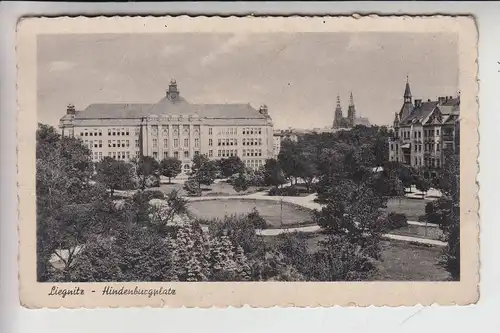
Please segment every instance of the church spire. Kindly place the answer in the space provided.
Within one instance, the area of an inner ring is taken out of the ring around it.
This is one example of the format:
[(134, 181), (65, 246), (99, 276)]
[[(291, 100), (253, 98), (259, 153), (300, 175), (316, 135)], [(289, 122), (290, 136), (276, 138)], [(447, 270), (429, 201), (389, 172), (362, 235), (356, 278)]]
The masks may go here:
[(409, 80), (407, 74), (406, 79), (406, 83), (404, 95), (404, 103), (412, 103), (412, 96), (410, 88)]
[(354, 102), (352, 91), (350, 93), (350, 99), (348, 109), (348, 115), (347, 119), (349, 127), (353, 127), (355, 125), (356, 115), (356, 111), (355, 107)]
[(351, 90), (350, 95), (350, 101), (349, 105), (352, 106), (354, 106), (353, 94)]
[(337, 102), (336, 107), (337, 109), (341, 109), (340, 99), (340, 95), (338, 93), (337, 98)]

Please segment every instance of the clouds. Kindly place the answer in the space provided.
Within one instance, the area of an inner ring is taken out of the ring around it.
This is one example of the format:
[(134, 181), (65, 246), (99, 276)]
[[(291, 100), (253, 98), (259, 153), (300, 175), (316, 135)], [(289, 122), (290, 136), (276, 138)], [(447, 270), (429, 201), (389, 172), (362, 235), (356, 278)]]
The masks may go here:
[(406, 75), (410, 76), (412, 92), (423, 99), (455, 94), (458, 86), (458, 54), (455, 39), (446, 35), (387, 33), (301, 33), (245, 34), (179, 33), (175, 34), (124, 34), (103, 39), (102, 35), (47, 35), (39, 39), (37, 55), (38, 107), (40, 121), (55, 125), (64, 113), (65, 104), (72, 103), (81, 109), (92, 103), (153, 103), (162, 98), (171, 78), (177, 79), (182, 96), (192, 103), (249, 103), (256, 107), (266, 103), (276, 127), (321, 127), (331, 124), (338, 91), (342, 95), (343, 108), (347, 107), (349, 91), (353, 91), (358, 112), (374, 123), (391, 123), (395, 111), (400, 110)]
[(160, 51), (160, 55), (166, 58), (170, 57), (172, 55), (180, 53), (184, 50), (184, 47), (180, 45), (165, 45)]
[(76, 65), (75, 63), (68, 61), (63, 61), (59, 60), (57, 61), (53, 61), (48, 64), (49, 71), (52, 72), (61, 72), (69, 70), (74, 68)]
[(206, 66), (215, 61), (222, 55), (231, 53), (235, 49), (249, 41), (249, 34), (234, 34), (228, 39), (219, 47), (212, 51), (202, 58), (200, 62), (202, 66)]

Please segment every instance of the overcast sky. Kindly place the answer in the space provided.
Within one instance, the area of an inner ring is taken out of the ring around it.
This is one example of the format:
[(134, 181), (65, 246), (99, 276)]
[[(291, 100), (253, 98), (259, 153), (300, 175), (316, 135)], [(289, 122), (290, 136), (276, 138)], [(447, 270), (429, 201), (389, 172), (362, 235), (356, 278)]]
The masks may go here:
[(408, 74), (414, 97), (426, 99), (444, 95), (456, 95), (458, 88), (458, 59), (456, 34), (365, 33), (241, 34), (207, 34), (63, 35), (47, 35), (38, 37), (38, 121), (55, 125), (64, 114), (67, 103), (74, 103), (77, 109), (83, 109), (91, 103), (154, 103), (162, 98), (171, 78), (176, 78), (181, 95), (191, 103), (248, 103), (257, 108), (262, 104), (267, 104), (276, 128), (307, 128), (331, 126), (338, 93), (346, 115), (349, 93), (352, 89), (358, 115), (369, 118), (372, 123), (387, 124), (392, 122), (394, 113), (400, 109), (405, 82)]

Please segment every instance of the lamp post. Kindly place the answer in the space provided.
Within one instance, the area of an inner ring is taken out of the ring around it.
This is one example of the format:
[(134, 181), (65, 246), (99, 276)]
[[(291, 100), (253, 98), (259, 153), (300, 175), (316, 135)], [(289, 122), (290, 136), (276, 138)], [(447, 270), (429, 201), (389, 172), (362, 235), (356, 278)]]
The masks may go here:
[(280, 226), (283, 227), (283, 197), (281, 197), (280, 200)]

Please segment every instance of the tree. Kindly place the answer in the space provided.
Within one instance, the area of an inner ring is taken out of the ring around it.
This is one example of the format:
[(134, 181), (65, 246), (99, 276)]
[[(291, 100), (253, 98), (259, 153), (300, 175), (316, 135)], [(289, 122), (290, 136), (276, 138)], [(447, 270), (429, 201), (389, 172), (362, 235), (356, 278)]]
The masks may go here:
[(211, 185), (214, 181), (219, 170), (217, 164), (217, 162), (209, 160), (205, 155), (197, 155), (193, 158), (192, 173), (192, 179), (196, 181), (201, 192), (201, 185)]
[(430, 181), (422, 176), (420, 176), (415, 180), (417, 190), (421, 191), (422, 193), (422, 198), (424, 198), (427, 192), (430, 189), (431, 185)]
[(240, 172), (237, 177), (233, 180), (232, 185), (236, 192), (240, 192), (245, 191), (249, 188), (250, 184), (250, 182), (249, 175), (245, 172)]
[(298, 144), (292, 141), (288, 140), (283, 140), (278, 157), (279, 165), (285, 177), (293, 182), (293, 178), (295, 178), (295, 183), (297, 182), (296, 178), (300, 176), (298, 172), (302, 167), (302, 163), (304, 162), (301, 158), (301, 153), (302, 153)]
[[(74, 239), (84, 234), (83, 230), (72, 235), (72, 228), (83, 228), (88, 223), (77, 224), (78, 216), (71, 217), (67, 215), (65, 219), (60, 219), (61, 211), (65, 207), (78, 207), (82, 204), (98, 202), (105, 202), (106, 194), (105, 189), (98, 185), (94, 185), (90, 182), (93, 171), (93, 167), (90, 156), (90, 151), (80, 140), (68, 137), (61, 137), (53, 127), (39, 123), (37, 133), (36, 158), (37, 234), (37, 277), (39, 281), (45, 281), (53, 278), (51, 258), (61, 253), (61, 244), (65, 245), (71, 257), (65, 266), (69, 267), (72, 260), (72, 252), (77, 250), (71, 245), (80, 242)], [(86, 215), (82, 218), (84, 222), (90, 215)], [(67, 268), (63, 278), (67, 278)]]
[(199, 183), (194, 177), (190, 177), (189, 179), (184, 182), (184, 187), (183, 185), (184, 190), (189, 194), (187, 195), (195, 196), (199, 196), (203, 193), (202, 192), (200, 188)]
[(242, 173), (245, 169), (245, 165), (241, 159), (237, 156), (232, 156), (230, 157), (224, 160), (224, 158), (219, 160), (220, 169), (222, 174), (225, 178), (228, 178), (235, 174), (240, 173)]
[(110, 157), (104, 157), (102, 161), (98, 162), (96, 170), (97, 172), (97, 180), (101, 183), (105, 185), (110, 191), (111, 198), (113, 198), (114, 191), (118, 189), (121, 190), (129, 189), (133, 187), (132, 178), (132, 166), (128, 164), (123, 161), (118, 161)]
[(148, 156), (144, 156), (136, 161), (136, 172), (140, 182), (140, 186), (143, 191), (146, 187), (147, 179), (151, 176), (158, 177), (159, 173), (160, 167), (159, 163), (152, 157)]
[(329, 235), (328, 238), (320, 243), (320, 249), (317, 253), (313, 255), (313, 264), (311, 268), (311, 274), (315, 280), (324, 281), (364, 281), (370, 278), (374, 273), (376, 269), (371, 253), (358, 244), (351, 242), (346, 236), (336, 235)]
[(174, 178), (181, 173), (182, 169), (182, 164), (180, 160), (172, 157), (167, 157), (160, 162), (160, 166), (161, 174), (169, 179), (169, 183), (171, 183), (171, 178)]
[(273, 159), (267, 159), (264, 167), (265, 169), (265, 181), (267, 185), (271, 185), (276, 187), (277, 189), (279, 185), (285, 184), (285, 180), (283, 172), (277, 160)]
[(426, 209), (426, 218), (428, 222), (438, 224), (444, 235), (444, 240), (448, 243), (444, 249), (441, 263), (447, 270), (450, 274), (453, 280), (460, 280), (460, 264), (460, 160), (459, 155), (449, 152), (445, 152), (446, 157), (445, 162), (441, 189), (443, 196), (437, 200), (427, 204)]

